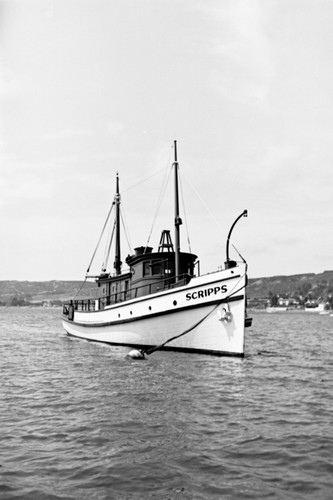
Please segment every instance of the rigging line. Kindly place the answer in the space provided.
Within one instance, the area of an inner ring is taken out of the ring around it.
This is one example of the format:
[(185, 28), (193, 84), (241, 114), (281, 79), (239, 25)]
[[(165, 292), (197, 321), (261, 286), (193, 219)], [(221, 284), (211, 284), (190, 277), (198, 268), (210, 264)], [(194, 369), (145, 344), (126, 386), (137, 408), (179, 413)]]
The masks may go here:
[(242, 285), (239, 289), (230, 292), (226, 300), (230, 297), (234, 295), (243, 289), (246, 288), (247, 284), (247, 273), (246, 275), (247, 269), (247, 265), (246, 265), (244, 274), (240, 276), (239, 280), (238, 281), (235, 285), (233, 289), (234, 290), (234, 289), (238, 284), (244, 277), (245, 275), (245, 282), (243, 286)]
[(168, 183), (172, 170), (172, 168), (168, 167), (169, 169), (164, 178), (157, 205), (154, 216), (153, 221), (149, 235), (147, 240), (146, 247), (148, 246), (152, 233), (157, 217), (159, 211), (161, 206), (162, 202)]
[(187, 239), (189, 248), (189, 252), (191, 253), (191, 245), (190, 241), (188, 228), (187, 217), (185, 207), (183, 192), (182, 185), (181, 175), (180, 174), (179, 179), (180, 188), (182, 203), (183, 208), (185, 223), (186, 231), (187, 235)]
[[(110, 254), (111, 248), (112, 243), (116, 226), (116, 221), (114, 221), (112, 232), (109, 239), (109, 243), (105, 252), (104, 259), (104, 261), (102, 265), (102, 272), (105, 272), (106, 270)], [(105, 265), (104, 263), (105, 261)]]
[[(167, 163), (166, 161), (167, 166), (162, 168), (148, 176), (143, 178), (144, 179), (140, 180), (131, 186), (124, 190), (122, 190), (122, 193), (132, 189), (138, 185), (153, 177), (157, 175), (161, 172), (165, 170), (169, 167), (171, 155), (172, 154), (173, 144), (171, 148), (168, 146), (166, 149), (166, 151), (159, 155), (158, 159), (157, 157), (156, 165), (149, 169), (149, 171), (151, 171), (158, 167), (156, 166), (164, 164), (165, 158), (167, 158)], [(142, 175), (138, 175), (134, 180), (142, 178)]]
[(105, 222), (100, 236), (94, 252), (88, 267), (86, 274), (90, 271), (90, 268), (94, 259), (99, 246), (103, 235), (109, 219), (114, 205), (115, 205), (115, 201), (113, 201), (108, 214)]
[(167, 169), (169, 167), (163, 167), (163, 168), (159, 170), (153, 174), (134, 184), (128, 188), (124, 190), (122, 190), (122, 193), (126, 193), (128, 191), (145, 182), (153, 177), (157, 175), (161, 172)]
[(75, 300), (83, 288), (87, 280), (87, 276), (86, 276), (80, 287), (74, 296), (73, 300)]
[[(111, 249), (111, 246), (113, 241), (116, 225), (116, 217), (115, 215), (113, 222), (113, 224), (109, 223), (109, 227), (107, 239), (106, 239), (104, 255), (102, 267), (102, 272), (105, 272), (107, 268), (109, 258)], [(117, 195), (115, 195), (114, 203), (116, 206), (117, 202)], [(118, 200), (119, 204), (120, 202), (120, 197)]]
[(130, 252), (131, 253), (133, 253), (132, 246), (132, 245), (129, 238), (126, 221), (125, 219), (125, 215), (123, 209), (120, 212), (122, 222), (126, 238), (127, 242)]
[(233, 247), (237, 253), (244, 263), (246, 263), (246, 261), (235, 246), (236, 245), (232, 244)]
[(196, 188), (194, 186), (184, 174), (183, 175), (185, 179), (188, 183), (201, 202), (202, 204), (209, 214), (219, 230), (221, 230), (221, 227), (219, 223), (213, 213), (200, 195)]

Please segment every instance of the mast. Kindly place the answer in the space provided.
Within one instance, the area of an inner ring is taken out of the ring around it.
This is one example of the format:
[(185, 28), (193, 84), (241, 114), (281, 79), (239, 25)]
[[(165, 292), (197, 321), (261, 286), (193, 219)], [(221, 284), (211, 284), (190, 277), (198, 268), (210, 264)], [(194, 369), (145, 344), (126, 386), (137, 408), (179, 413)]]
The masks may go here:
[(173, 165), (174, 169), (174, 178), (175, 200), (175, 272), (176, 280), (177, 282), (180, 272), (180, 229), (179, 227), (182, 223), (179, 213), (179, 200), (178, 177), (178, 171), (179, 167), (177, 159), (177, 142), (175, 139), (174, 144), (174, 161)]
[(116, 233), (115, 250), (115, 255), (114, 268), (116, 272), (116, 276), (121, 274), (121, 268), (122, 264), (121, 260), (120, 237), (120, 204), (119, 181), (119, 176), (117, 171), (116, 178), (116, 193), (114, 203), (115, 201), (116, 208), (115, 229)]

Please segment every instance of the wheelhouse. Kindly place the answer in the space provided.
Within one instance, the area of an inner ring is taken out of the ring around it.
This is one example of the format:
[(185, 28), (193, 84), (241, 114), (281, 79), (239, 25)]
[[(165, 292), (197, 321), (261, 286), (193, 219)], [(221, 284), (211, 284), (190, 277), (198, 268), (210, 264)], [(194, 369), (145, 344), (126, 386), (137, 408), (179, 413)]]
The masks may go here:
[(153, 248), (141, 246), (134, 249), (134, 255), (127, 255), (126, 262), (129, 268), (129, 272), (118, 275), (103, 274), (98, 277), (96, 281), (100, 291), (101, 306), (109, 305), (138, 297), (140, 297), (189, 283), (189, 282), (194, 275), (197, 256), (191, 253), (179, 252), (179, 274), (176, 276), (175, 263), (175, 254), (169, 231), (163, 230), (159, 246), (157, 252), (153, 252)]

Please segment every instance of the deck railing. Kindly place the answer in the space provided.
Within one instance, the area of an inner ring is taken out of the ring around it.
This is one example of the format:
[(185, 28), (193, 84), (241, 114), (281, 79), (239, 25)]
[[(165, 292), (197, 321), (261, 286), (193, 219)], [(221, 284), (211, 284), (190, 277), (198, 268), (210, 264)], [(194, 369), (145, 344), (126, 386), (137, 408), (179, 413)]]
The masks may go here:
[(64, 315), (69, 315), (69, 310), (74, 311), (74, 310), (87, 312), (106, 309), (105, 307), (119, 303), (125, 302), (129, 300), (148, 295), (161, 291), (185, 285), (191, 280), (191, 276), (187, 274), (183, 274), (175, 281), (175, 277), (165, 278), (159, 281), (143, 285), (102, 297), (79, 299), (74, 299), (63, 306), (63, 311)]

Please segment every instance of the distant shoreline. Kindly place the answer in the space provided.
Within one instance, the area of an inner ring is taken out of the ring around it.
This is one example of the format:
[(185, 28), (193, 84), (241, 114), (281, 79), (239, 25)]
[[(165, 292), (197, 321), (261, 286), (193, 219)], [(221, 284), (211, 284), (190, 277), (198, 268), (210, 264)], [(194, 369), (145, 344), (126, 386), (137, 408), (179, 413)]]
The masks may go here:
[[(323, 272), (318, 274), (310, 273), (291, 275), (282, 275), (249, 279), (247, 288), (248, 308), (256, 311), (263, 310), (269, 305), (273, 306), (282, 305), (291, 305), (304, 307), (306, 302), (327, 303), (333, 310), (333, 270)], [(61, 307), (64, 302), (66, 302), (79, 293), (81, 298), (94, 298), (97, 288), (95, 282), (86, 281), (64, 280), (34, 281), (2, 280), (0, 284), (0, 305), (36, 307), (41, 306)]]

